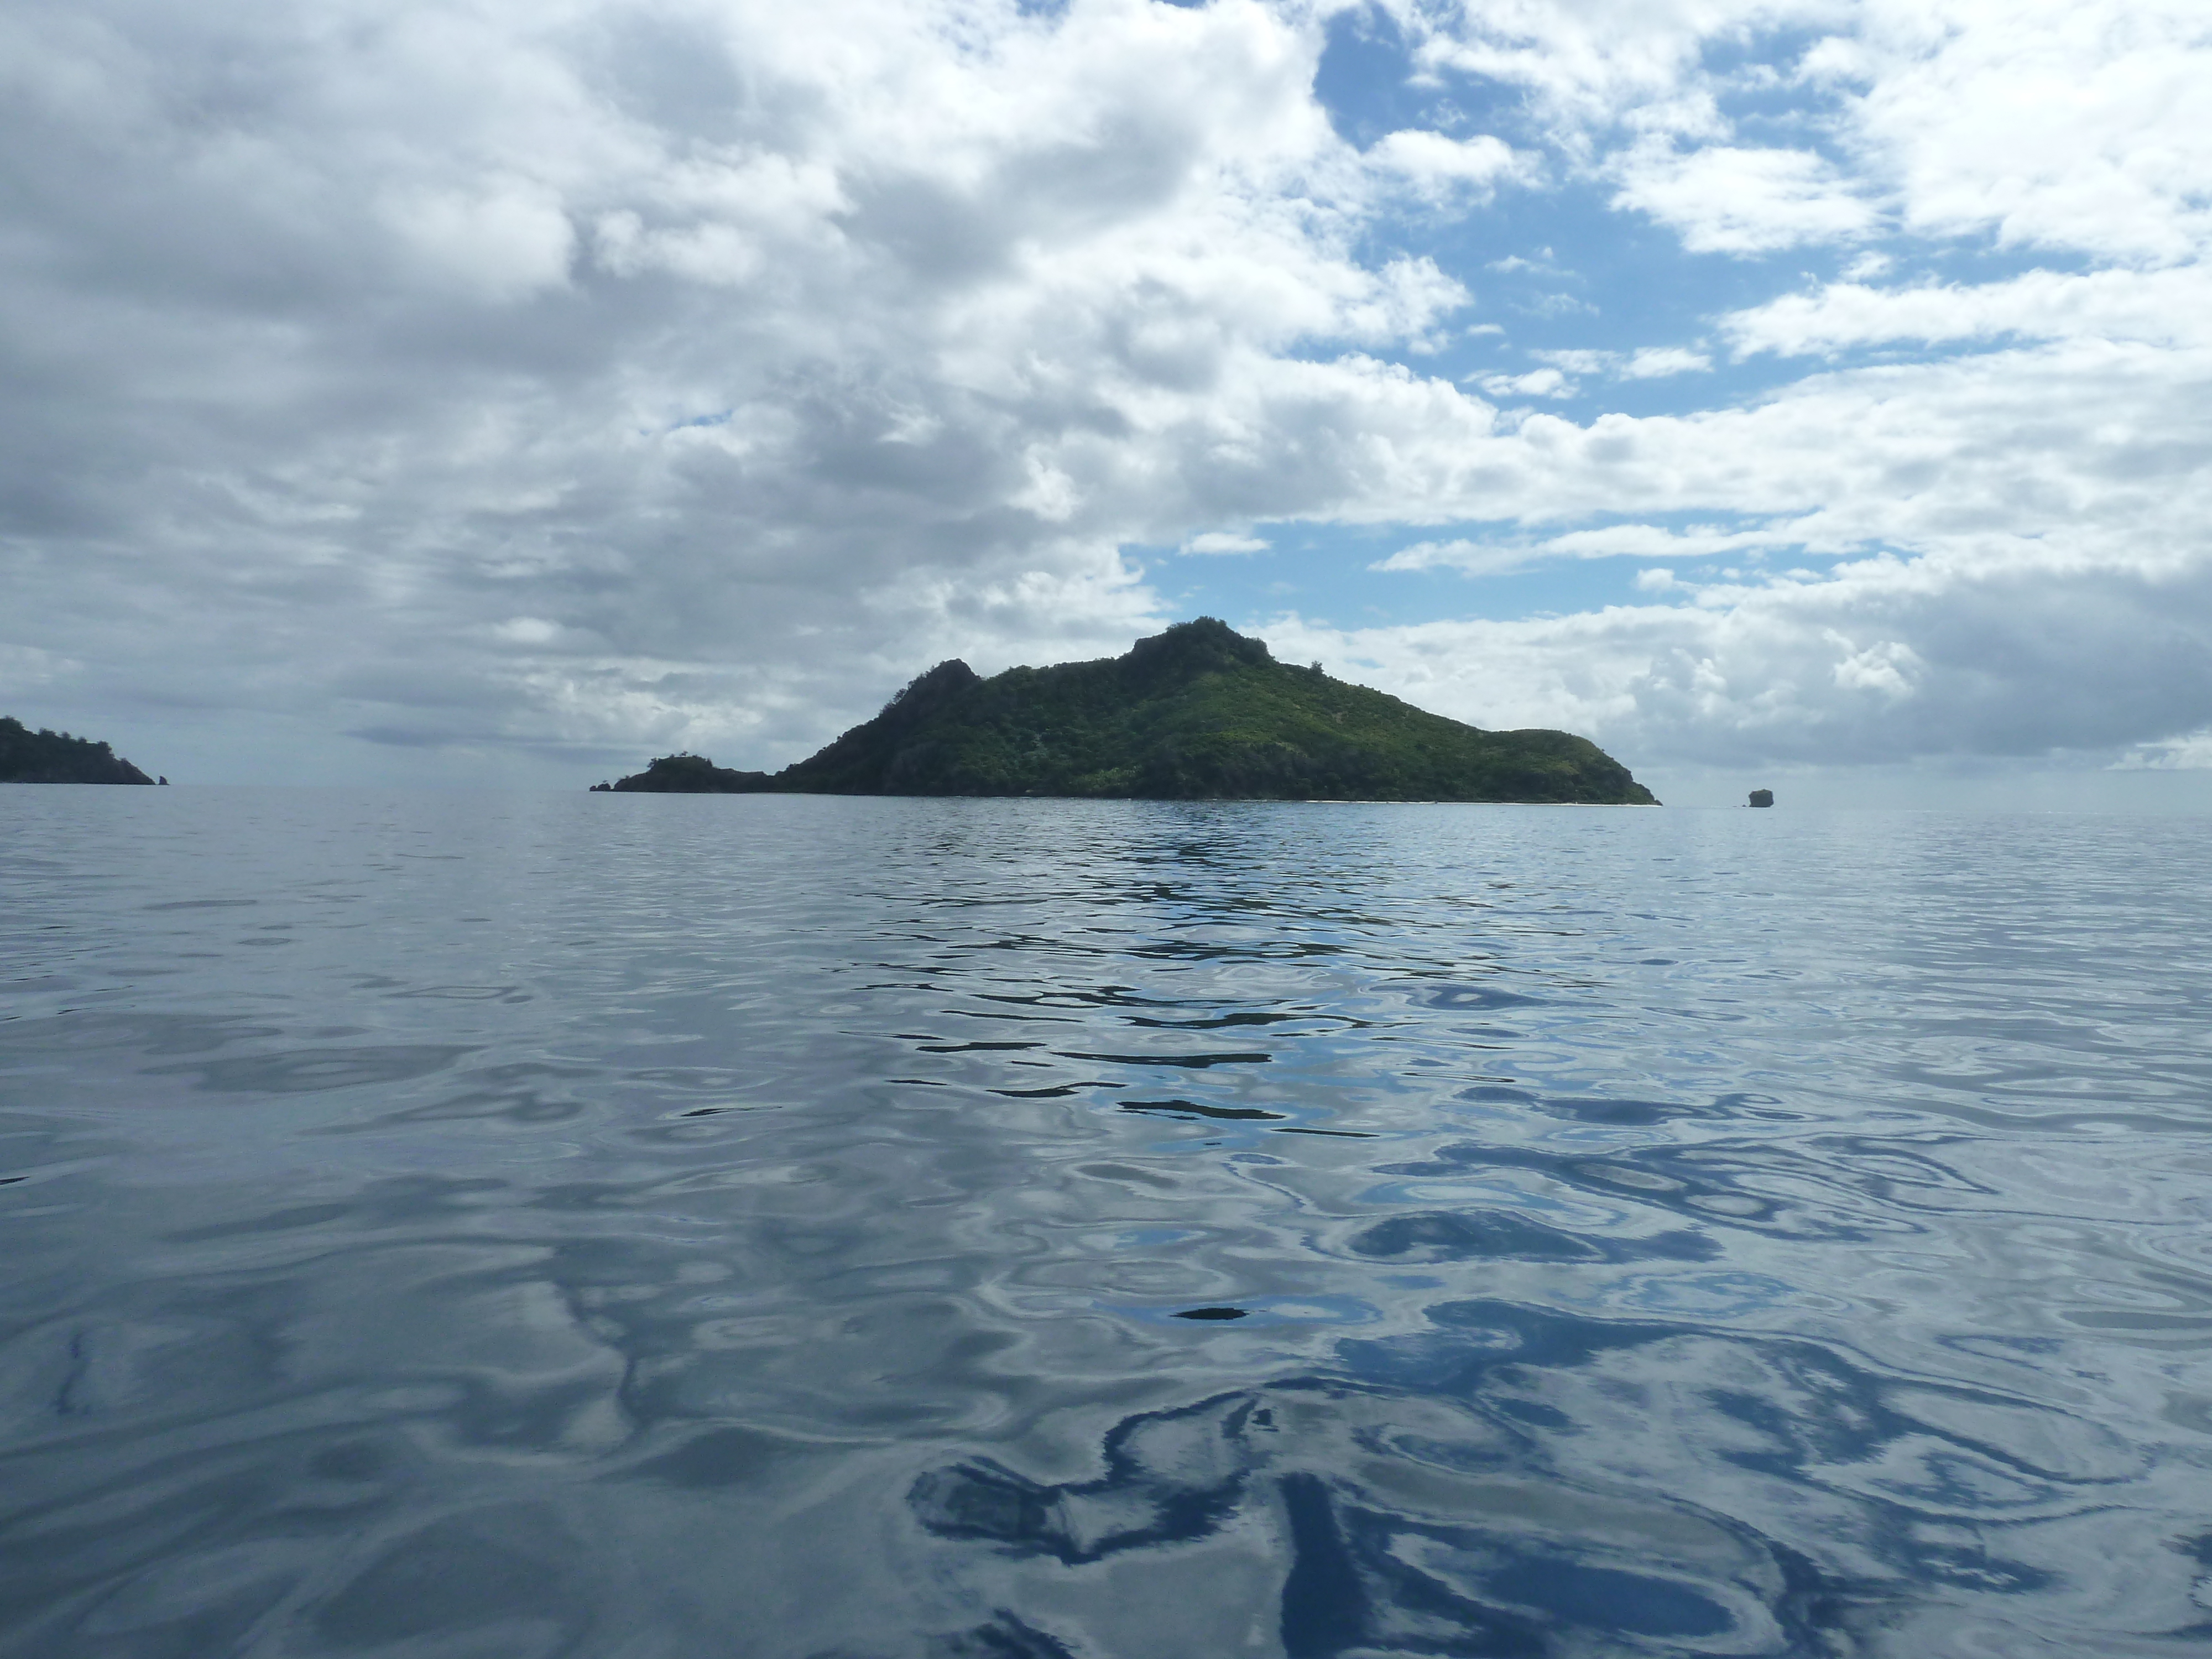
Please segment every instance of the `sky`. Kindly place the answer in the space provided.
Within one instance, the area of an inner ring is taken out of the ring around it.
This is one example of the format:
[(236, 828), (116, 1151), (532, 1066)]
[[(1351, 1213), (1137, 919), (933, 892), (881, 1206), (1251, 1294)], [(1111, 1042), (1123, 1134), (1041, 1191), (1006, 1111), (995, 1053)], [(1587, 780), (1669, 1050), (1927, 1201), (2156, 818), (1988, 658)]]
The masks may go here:
[(1732, 803), (1758, 784), (1808, 803), (2212, 811), (2212, 9), (2198, 0), (1497, 0), (814, 1), (0, 0), (0, 714), (94, 735), (178, 782), (585, 785), (679, 748), (767, 769), (803, 757), (947, 656), (982, 671), (1112, 654), (1172, 621), (1211, 613), (1304, 662), (1487, 728), (1559, 726), (1590, 736), (1674, 804)]

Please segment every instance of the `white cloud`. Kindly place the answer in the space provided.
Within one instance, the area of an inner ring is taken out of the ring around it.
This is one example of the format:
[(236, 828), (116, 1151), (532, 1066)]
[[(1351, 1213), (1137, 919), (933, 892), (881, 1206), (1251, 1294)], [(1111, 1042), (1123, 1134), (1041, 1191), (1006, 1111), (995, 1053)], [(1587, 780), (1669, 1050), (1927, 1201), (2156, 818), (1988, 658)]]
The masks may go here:
[(1856, 192), (1851, 182), (1823, 157), (1806, 151), (1711, 145), (1680, 152), (1664, 139), (1641, 143), (1620, 157), (1614, 167), (1620, 183), (1613, 204), (1641, 211), (1677, 229), (1686, 246), (1694, 252), (1747, 253), (1764, 252), (1808, 243), (1851, 240), (1869, 234), (1877, 223), (1877, 210)]
[(1620, 371), (1626, 378), (1640, 380), (1668, 377), (1684, 374), (1709, 372), (1712, 366), (1711, 358), (1704, 353), (1681, 347), (1647, 347), (1638, 349)]
[(1285, 659), (1317, 658), (1411, 701), (1495, 730), (1546, 726), (1587, 732), (1633, 766), (1776, 763), (1849, 766), (1918, 755), (2039, 755), (2060, 747), (2096, 751), (2141, 740), (2144, 720), (2212, 724), (2212, 633), (2203, 574), (2169, 582), (2113, 582), (2099, 572), (1972, 572), (1955, 563), (1880, 557), (1853, 562), (1826, 578), (1698, 590), (1697, 604), (1623, 605), (1564, 617), (1343, 629), (1279, 617), (1261, 631)]
[(1930, 10), (1891, 3), (1866, 6), (1856, 35), (1814, 55), (1812, 68), (1853, 90), (1846, 108), (1870, 164), (1895, 182), (1907, 228), (1937, 236), (1992, 231), (2002, 244), (2068, 249), (2129, 260), (2170, 261), (2195, 257), (2204, 247), (2212, 213), (2203, 184), (2212, 173), (2212, 130), (2197, 113), (2212, 64), (2212, 32), (2197, 0), (2128, 0), (2128, 3), (2014, 0), (2000, 9), (1956, 0)]
[(1531, 355), (1571, 374), (1603, 375), (1631, 379), (1653, 379), (1711, 369), (1711, 360), (1703, 353), (1680, 347), (1645, 347), (1629, 354), (1604, 349), (1580, 349), (1537, 350)]
[(1188, 554), (1210, 555), (1235, 555), (1255, 553), (1268, 550), (1272, 544), (1255, 538), (1218, 532), (1200, 534), (1185, 542), (1181, 550)]
[(1537, 544), (1540, 550), (1553, 556), (1583, 558), (1621, 556), (1686, 558), (1753, 552), (1802, 545), (1812, 528), (1808, 521), (1798, 520), (1729, 531), (1716, 526), (1698, 526), (1679, 531), (1646, 523), (1627, 523), (1562, 533)]
[[(1439, 622), (1394, 629), (1330, 629), (1307, 623), (1270, 634), (1291, 654), (1368, 665), (1385, 689), (1486, 725), (1564, 725), (1655, 761), (1725, 763), (1733, 757), (1856, 763), (1893, 757), (2124, 746), (2212, 724), (2212, 556), (2201, 526), (2212, 514), (2212, 447), (2199, 435), (2212, 355), (2084, 341), (1817, 376), (1751, 407), (1685, 417), (1603, 417), (1581, 427), (1541, 414), (1474, 446), (1459, 503), (1512, 513), (1521, 528), (1417, 544), (1385, 562), (1390, 569), (1451, 567), (1480, 575), (1553, 558), (1732, 559), (1787, 550), (1844, 558), (1827, 574), (1800, 569), (1644, 590), (1690, 602), (1524, 622)], [(1700, 508), (1745, 515), (1751, 520), (1674, 528), (1636, 516)], [(1623, 514), (1621, 523), (1532, 535), (1527, 528), (1599, 512)]]
[[(2212, 127), (2195, 113), (2212, 69), (2212, 40), (2199, 0), (1711, 0), (1695, 4), (1517, 0), (1512, 6), (1394, 7), (1431, 64), (1525, 88), (1561, 149), (1617, 173), (1623, 202), (1678, 228), (1692, 247), (1746, 253), (1865, 234), (1881, 214), (1916, 235), (1993, 234), (2002, 245), (2070, 250), (2115, 260), (2172, 264), (2197, 258), (2212, 228)], [(1746, 147), (1725, 110), (1739, 85), (1771, 95), (1784, 85), (1818, 102), (1797, 113), (1829, 134), (1834, 162), (1807, 151)], [(1705, 67), (1705, 47), (1793, 33), (1810, 39), (1793, 64), (1718, 72)]]
[[(1373, 171), (1336, 138), (1310, 94), (1318, 33), (1252, 0), (1187, 10), (1127, 0), (1080, 0), (1056, 17), (961, 0), (793, 9), (743, 0), (398, 8), (358, 31), (293, 9), (27, 4), (0, 22), (0, 144), (39, 163), (0, 237), (0, 361), (13, 388), (0, 461), (9, 646), (94, 663), (106, 697), (320, 710), (327, 726), (534, 747), (738, 739), (757, 760), (805, 750), (935, 653), (991, 661), (1104, 650), (1162, 617), (1115, 550), (1306, 503), (1352, 500), (1407, 467), (1374, 441), (1375, 421), (1440, 436), (1487, 429), (1487, 410), (1362, 351), (1431, 344), (1467, 295), (1426, 257), (1365, 264), (1352, 253)], [(1407, 178), (1474, 185), (1508, 170), (1502, 145), (1413, 134), (1382, 153)]]
[(1607, 373), (1618, 366), (1621, 354), (1602, 349), (1574, 349), (1540, 350), (1530, 354), (1571, 374), (1594, 375)]
[(1377, 571), (1409, 572), (1449, 568), (1471, 574), (1495, 574), (1523, 568), (1531, 557), (1527, 546), (1493, 543), (1480, 543), (1463, 538), (1443, 542), (1414, 543), (1369, 566)]
[(1723, 319), (1721, 327), (1739, 353), (1832, 353), (1855, 347), (1905, 341), (1929, 343), (1999, 338), (2121, 340), (2178, 347), (2212, 345), (2212, 280), (2203, 265), (2150, 271), (2113, 270), (2069, 274), (2039, 269), (1994, 283), (1877, 289), (1850, 282), (1830, 284), (1811, 293), (1788, 295)]
[(1845, 635), (1829, 629), (1828, 639), (1844, 653), (1835, 663), (1832, 674), (1836, 684), (1844, 690), (1874, 691), (1893, 700), (1911, 696), (1916, 688), (1916, 677), (1925, 665), (1911, 647), (1897, 641), (1881, 641), (1856, 649)]
[(384, 216), (425, 266), (449, 276), (489, 301), (525, 300), (536, 291), (566, 285), (577, 239), (556, 193), (534, 180), (492, 180), (479, 192), (417, 189), (396, 192), (383, 206)]
[(1405, 130), (1392, 132), (1377, 142), (1367, 153), (1368, 162), (1379, 171), (1402, 179), (1426, 195), (1437, 196), (1470, 189), (1486, 196), (1500, 183), (1528, 174), (1529, 164), (1498, 137), (1484, 134), (1462, 141), (1432, 131)]
[(1559, 368), (1547, 368), (1516, 374), (1496, 373), (1478, 374), (1471, 378), (1483, 391), (1496, 398), (1526, 397), (1563, 398), (1573, 396), (1577, 387)]
[(1820, 0), (1516, 0), (1510, 5), (1474, 4), (1436, 8), (1394, 3), (1393, 14), (1421, 40), (1420, 53), (1428, 64), (1527, 89), (1553, 142), (1571, 153), (1589, 154), (1604, 131), (1630, 119), (1642, 131), (1681, 134), (1711, 133), (1720, 125), (1711, 90), (1700, 82), (1699, 60), (1708, 40), (1741, 41), (1759, 29), (1832, 23), (1847, 9)]
[(2212, 726), (2182, 736), (2139, 745), (2112, 764), (2116, 770), (2212, 770)]
[(1749, 553), (1755, 556), (1772, 549), (1800, 546), (1820, 533), (1808, 519), (1730, 531), (1708, 525), (1679, 531), (1648, 523), (1628, 522), (1537, 538), (1524, 535), (1480, 540), (1468, 538), (1414, 543), (1369, 567), (1378, 571), (1413, 571), (1451, 568), (1470, 574), (1499, 574), (1553, 559), (1591, 560), (1620, 557), (1663, 557), (1677, 559)]

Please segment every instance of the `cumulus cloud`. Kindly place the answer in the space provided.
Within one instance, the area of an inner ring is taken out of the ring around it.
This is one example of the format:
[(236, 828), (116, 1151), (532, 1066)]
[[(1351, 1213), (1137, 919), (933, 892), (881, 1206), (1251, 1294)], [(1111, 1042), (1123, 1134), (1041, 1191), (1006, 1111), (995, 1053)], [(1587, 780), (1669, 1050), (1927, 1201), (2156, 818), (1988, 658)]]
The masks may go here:
[[(1628, 522), (1565, 532), (1547, 537), (1501, 536), (1480, 540), (1465, 538), (1412, 544), (1369, 567), (1378, 571), (1413, 571), (1448, 568), (1472, 574), (1500, 574), (1551, 561), (1662, 557), (1672, 559), (1745, 554), (1759, 556), (1773, 549), (1803, 547), (1808, 539), (1822, 539), (1810, 518), (1738, 529), (1699, 525), (1680, 530), (1647, 523)], [(1662, 586), (1675, 584), (1670, 573)]]
[(1808, 243), (1853, 240), (1869, 234), (1877, 223), (1876, 209), (1856, 193), (1849, 179), (1823, 157), (1808, 151), (1708, 145), (1682, 152), (1662, 141), (1638, 146), (1620, 159), (1614, 205), (1641, 211), (1677, 230), (1686, 247), (1698, 252), (1763, 252)]
[[(1713, 0), (1695, 5), (1523, 0), (1510, 7), (1404, 3), (1391, 5), (1430, 64), (1525, 88), (1555, 145), (1619, 181), (1622, 201), (1679, 228), (1693, 246), (1744, 252), (1863, 234), (1884, 216), (1917, 235), (1993, 234), (2001, 243), (2158, 264), (2195, 260), (2203, 248), (2211, 208), (2201, 184), (2212, 170), (2212, 129), (2188, 113), (2212, 65), (2212, 35), (2195, 0), (2020, 0), (1998, 9), (1959, 0), (1908, 5), (1888, 0)], [(1830, 141), (1820, 149), (1743, 143), (1731, 107), (1741, 93), (1771, 101), (1782, 91), (1797, 94), (1796, 120)], [(1742, 56), (1741, 48), (1762, 38), (1796, 44), (1788, 57)], [(1726, 46), (1737, 68), (1710, 67), (1711, 46)]]
[[(1838, 279), (1778, 295), (1714, 320), (1735, 359), (1885, 356), (1880, 367), (1816, 374), (1723, 408), (1571, 428), (1540, 414), (1485, 441), (1492, 454), (1518, 448), (1492, 501), (1497, 528), (1416, 543), (1384, 568), (1456, 567), (1475, 575), (1558, 558), (1663, 557), (1634, 587), (1664, 602), (1522, 623), (1463, 622), (1334, 633), (1296, 618), (1288, 648), (1355, 662), (1479, 718), (1577, 721), (1668, 757), (1829, 758), (2130, 744), (2130, 765), (2180, 766), (2198, 752), (2206, 619), (2207, 392), (2207, 127), (2186, 115), (2187, 88), (2212, 73), (2212, 33), (2191, 6), (1799, 4), (1600, 7), (1533, 3), (1513, 7), (1398, 8), (1429, 64), (1520, 86), (1559, 155), (1696, 252), (1755, 260), (1794, 247), (1872, 240)], [(1715, 366), (1703, 353), (1650, 345), (1632, 356), (1550, 353), (1563, 373), (1654, 378)], [(1750, 580), (1682, 578), (1685, 558), (1793, 550), (1845, 562)], [(1932, 282), (1912, 272), (1962, 246), (2048, 262), (1984, 281)], [(1613, 520), (1545, 537), (1529, 530), (1576, 514)], [(1771, 115), (1784, 96), (1800, 137), (1778, 141)], [(1794, 42), (1784, 56), (1740, 52), (1760, 37)], [(1707, 530), (1682, 527), (1683, 514), (1737, 514)], [(1757, 108), (1756, 142), (1737, 112)]]
[[(1962, 360), (1822, 374), (1755, 406), (1687, 417), (1601, 418), (1583, 428), (1543, 415), (1483, 441), (1486, 483), (1519, 505), (1518, 531), (1419, 544), (1383, 562), (1389, 570), (1452, 567), (1479, 575), (1557, 558), (1707, 558), (1783, 552), (1844, 558), (1826, 574), (1796, 568), (1750, 580), (1675, 580), (1661, 592), (1673, 603), (1531, 622), (1467, 622), (1335, 632), (1299, 622), (1283, 641), (1291, 653), (1366, 666), (1392, 690), (1486, 725), (1558, 724), (1594, 732), (1653, 757), (1716, 763), (1728, 757), (1839, 762), (1933, 752), (2028, 753), (2043, 747), (2120, 744), (2205, 725), (2212, 709), (2212, 570), (2200, 524), (2212, 507), (2212, 452), (2201, 417), (2212, 360), (2180, 376), (2166, 353), (2099, 343), (1985, 354)], [(1672, 528), (1649, 517), (1718, 506), (1750, 521)], [(1527, 529), (1601, 508), (1622, 522), (1534, 537)], [(2087, 398), (2059, 422), (2052, 408)]]
[(1644, 347), (1630, 353), (1586, 348), (1538, 350), (1531, 354), (1569, 374), (1616, 377), (1634, 380), (1660, 379), (1686, 373), (1709, 371), (1712, 366), (1711, 357), (1701, 352), (1681, 347)]
[(1853, 282), (1826, 284), (1813, 292), (1787, 295), (1724, 318), (1722, 330), (1739, 354), (1824, 355), (1904, 341), (1932, 343), (2016, 337), (2025, 339), (2090, 338), (2195, 348), (2212, 345), (2212, 280), (2201, 264), (2150, 271), (2117, 270), (2064, 273), (2039, 269), (2000, 282), (1879, 289)]
[(1369, 164), (1382, 173), (1397, 176), (1421, 192), (1433, 198), (1468, 190), (1487, 195), (1502, 181), (1528, 176), (1531, 170), (1528, 158), (1518, 156), (1504, 142), (1490, 134), (1460, 140), (1428, 130), (1404, 130), (1392, 132), (1376, 143), (1368, 153)]
[[(1265, 632), (1280, 655), (1316, 659), (1416, 702), (1494, 730), (1553, 726), (1588, 732), (1614, 750), (1652, 765), (1852, 764), (1927, 755), (2039, 756), (2056, 749), (2106, 750), (2136, 740), (2148, 721), (2212, 725), (2212, 630), (2205, 621), (2212, 583), (2200, 572), (2166, 581), (2081, 572), (1978, 570), (1875, 556), (1820, 577), (1700, 589), (1693, 604), (1617, 605), (1565, 617), (1360, 629), (1320, 627), (1294, 615), (1271, 618)], [(2186, 744), (2153, 751), (2186, 757), (2198, 751)]]
[(1392, 0), (1389, 8), (1401, 27), (1417, 36), (1425, 65), (1523, 88), (1533, 100), (1551, 140), (1565, 152), (1587, 158), (1599, 150), (1606, 133), (1630, 115), (1642, 131), (1711, 135), (1722, 125), (1699, 64), (1707, 40), (1742, 41), (1761, 28), (1834, 21), (1839, 9), (1819, 0), (1519, 0), (1510, 5), (1468, 3), (1431, 6), (1411, 0)]
[[(40, 161), (6, 205), (0, 336), (10, 384), (4, 542), (18, 646), (106, 665), (106, 694), (252, 709), (320, 704), (334, 724), (383, 738), (593, 747), (728, 741), (761, 759), (817, 739), (931, 657), (959, 650), (981, 661), (1105, 648), (1162, 618), (1116, 550), (1233, 515), (1339, 501), (1378, 470), (1374, 417), (1480, 425), (1485, 412), (1367, 352), (1418, 343), (1464, 303), (1465, 290), (1423, 256), (1364, 263), (1351, 252), (1370, 189), (1310, 93), (1320, 37), (1299, 18), (1235, 0), (1202, 10), (1088, 0), (1054, 17), (965, 0), (793, 9), (724, 0), (320, 10), (41, 5), (31, 0), (6, 21), (0, 143)], [(1431, 179), (1496, 175), (1500, 146), (1401, 134), (1383, 158)]]
[(1268, 550), (1272, 544), (1263, 539), (1227, 532), (1213, 532), (1200, 534), (1184, 543), (1181, 550), (1186, 553), (1206, 555), (1233, 555), (1255, 553)]
[(1646, 347), (1637, 349), (1620, 371), (1627, 378), (1639, 380), (1665, 378), (1684, 374), (1708, 372), (1712, 367), (1711, 357), (1702, 352), (1682, 347)]
[(2212, 130), (2188, 115), (2212, 67), (2212, 31), (2193, 0), (2070, 4), (2060, 0), (2020, 0), (1998, 12), (1960, 3), (1926, 9), (1870, 5), (1855, 29), (1830, 37), (1807, 56), (1806, 73), (1851, 89), (1848, 116), (1871, 164), (1896, 183), (1906, 227), (1933, 235), (1992, 231), (2001, 243), (2160, 263), (2195, 258), (2212, 222), (2203, 182), (2212, 172)]
[(1498, 398), (1563, 398), (1573, 396), (1578, 388), (1559, 368), (1549, 367), (1516, 374), (1500, 373), (1480, 374), (1471, 378), (1486, 393)]

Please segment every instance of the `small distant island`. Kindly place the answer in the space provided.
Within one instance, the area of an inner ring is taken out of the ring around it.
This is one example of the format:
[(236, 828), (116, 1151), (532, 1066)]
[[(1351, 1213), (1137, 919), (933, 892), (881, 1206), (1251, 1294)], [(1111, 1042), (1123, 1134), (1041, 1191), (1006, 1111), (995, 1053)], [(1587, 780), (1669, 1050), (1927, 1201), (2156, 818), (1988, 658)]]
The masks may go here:
[(45, 729), (33, 732), (13, 717), (0, 716), (0, 782), (154, 785), (156, 780), (114, 754), (109, 744)]
[(1140, 641), (1121, 658), (1008, 671), (985, 679), (957, 659), (940, 664), (910, 683), (877, 715), (809, 757), (773, 774), (724, 769), (693, 754), (667, 756), (595, 792), (854, 794), (1185, 799), (1340, 799), (1658, 805), (1626, 769), (1585, 738), (1554, 730), (1486, 732), (1420, 709), (1388, 695), (1274, 660), (1265, 644), (1206, 617)]

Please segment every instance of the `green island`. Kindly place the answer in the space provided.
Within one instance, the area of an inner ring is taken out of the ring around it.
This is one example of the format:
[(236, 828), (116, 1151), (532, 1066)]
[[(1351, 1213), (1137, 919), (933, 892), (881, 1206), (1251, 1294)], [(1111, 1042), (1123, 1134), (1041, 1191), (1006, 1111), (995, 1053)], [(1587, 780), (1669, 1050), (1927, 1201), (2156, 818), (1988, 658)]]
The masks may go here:
[(1204, 617), (1140, 641), (1121, 657), (1010, 671), (984, 679), (957, 659), (940, 664), (910, 683), (878, 713), (811, 757), (773, 774), (720, 769), (704, 757), (684, 753), (654, 759), (643, 772), (593, 787), (599, 792), (853, 794), (1191, 799), (1336, 799), (1658, 805), (1627, 769), (1584, 738), (1556, 730), (1487, 732), (1419, 709), (1386, 694), (1274, 660), (1265, 644)]
[(0, 716), (0, 782), (154, 785), (157, 781), (113, 753), (110, 744), (43, 728), (34, 732), (13, 717)]

